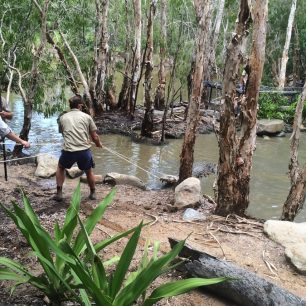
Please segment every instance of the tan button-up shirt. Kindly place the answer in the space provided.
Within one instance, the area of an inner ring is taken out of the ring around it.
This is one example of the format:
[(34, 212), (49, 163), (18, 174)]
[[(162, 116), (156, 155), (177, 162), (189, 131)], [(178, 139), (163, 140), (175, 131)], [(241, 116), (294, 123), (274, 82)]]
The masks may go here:
[(84, 113), (78, 109), (73, 109), (68, 112), (62, 115), (59, 119), (59, 129), (62, 134), (64, 139), (64, 143), (63, 148), (66, 151), (72, 151), (70, 152), (85, 150), (91, 147), (90, 140), (90, 132), (98, 130), (93, 120), (90, 115)]

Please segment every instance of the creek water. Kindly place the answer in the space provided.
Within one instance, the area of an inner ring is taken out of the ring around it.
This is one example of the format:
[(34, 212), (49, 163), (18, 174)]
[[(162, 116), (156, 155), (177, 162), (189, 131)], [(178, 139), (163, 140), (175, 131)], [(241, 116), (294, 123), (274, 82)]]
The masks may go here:
[[(153, 146), (135, 143), (127, 137), (119, 135), (102, 135), (101, 138), (104, 146), (123, 155), (133, 163), (131, 164), (104, 149), (92, 148), (96, 165), (95, 174), (103, 174), (110, 172), (118, 172), (137, 176), (145, 182), (149, 188), (160, 188), (161, 184), (158, 179), (161, 173), (177, 175), (179, 167), (179, 156), (181, 151), (182, 139), (172, 140), (166, 146)], [(289, 158), (290, 134), (285, 137), (265, 139), (258, 137), (254, 155), (250, 189), (250, 203), (247, 213), (252, 216), (265, 219), (278, 219), (281, 214), (283, 204), (289, 191), (289, 179), (287, 175)], [(56, 120), (57, 116), (46, 118), (40, 114), (34, 113), (30, 135), (31, 148), (28, 153), (35, 154), (47, 152), (59, 156), (61, 148), (62, 138), (58, 131)], [(218, 147), (215, 134), (209, 135), (198, 135), (196, 139), (195, 152), (195, 163), (211, 162), (218, 163)], [(20, 130), (23, 122), (23, 108), (21, 98), (15, 97), (11, 107), (14, 112), (14, 118), (9, 124), (17, 134)], [(202, 190), (205, 194), (213, 195), (212, 185), (215, 179), (215, 174), (201, 178)], [(302, 165), (306, 159), (306, 134), (302, 133), (300, 141), (299, 158)], [(306, 209), (302, 209), (295, 222), (306, 222)], [(148, 171), (140, 170), (136, 165)]]

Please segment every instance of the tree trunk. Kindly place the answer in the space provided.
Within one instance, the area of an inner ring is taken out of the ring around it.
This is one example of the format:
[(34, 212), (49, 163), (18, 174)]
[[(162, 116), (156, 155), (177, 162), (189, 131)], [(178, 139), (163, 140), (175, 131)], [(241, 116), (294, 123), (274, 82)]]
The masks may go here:
[(125, 68), (121, 90), (119, 94), (118, 103), (118, 108), (123, 109), (127, 112), (128, 110), (129, 93), (131, 84), (131, 80), (130, 76), (132, 73), (132, 68), (133, 58), (130, 53), (131, 46), (130, 39), (131, 28), (130, 23), (129, 14), (130, 16), (128, 9), (129, 8), (127, 0), (125, 0), (125, 7), (126, 27), (126, 31), (125, 52), (124, 58), (125, 64)]
[[(242, 268), (227, 261), (221, 260), (206, 253), (193, 249), (185, 244), (179, 255), (180, 257), (187, 258), (186, 262), (183, 267), (187, 270), (188, 274), (193, 277), (209, 278), (222, 277), (226, 276), (232, 278), (227, 281), (211, 286), (206, 286), (202, 287), (203, 291), (215, 293), (219, 297), (223, 297), (228, 300), (232, 301), (235, 305), (246, 306), (270, 306), (274, 305), (291, 306), (306, 306), (306, 300), (305, 300), (270, 282), (254, 273)], [(178, 241), (170, 238), (169, 241), (172, 248), (178, 243)]]
[(198, 23), (198, 29), (196, 39), (196, 46), (195, 65), (192, 88), (192, 98), (189, 106), (187, 120), (187, 125), (180, 159), (179, 182), (181, 182), (192, 175), (192, 169), (194, 157), (193, 153), (196, 135), (196, 130), (198, 123), (202, 89), (204, 74), (204, 57), (208, 57), (208, 54), (204, 54), (205, 47), (208, 43), (210, 18), (209, 13), (211, 4), (209, 0), (204, 2), (198, 0), (194, 0), (194, 4)]
[(290, 144), (291, 153), (289, 167), (289, 172), (291, 183), (291, 187), (287, 198), (284, 204), (281, 218), (282, 220), (293, 221), (295, 217), (302, 208), (305, 200), (306, 194), (306, 163), (302, 170), (299, 166), (298, 157), (298, 151), (300, 135), (300, 126), (302, 123), (302, 114), (303, 110), (304, 102), (306, 98), (306, 82), (305, 82), (302, 95), (301, 96), (296, 107), (296, 110), (293, 127), (293, 132), (291, 138), (291, 146)]
[(165, 69), (166, 47), (166, 41), (167, 33), (166, 28), (167, 24), (167, 12), (166, 14), (167, 1), (165, 0), (161, 0), (160, 5), (160, 25), (161, 29), (160, 38), (160, 53), (159, 51), (160, 56), (160, 60), (158, 76), (159, 83), (158, 84), (154, 101), (154, 105), (155, 109), (161, 110), (165, 108), (165, 98), (166, 80)]
[(292, 0), (292, 4), (288, 21), (285, 44), (284, 46), (282, 58), (281, 62), (281, 66), (279, 76), (279, 84), (278, 86), (280, 90), (283, 90), (285, 85), (286, 73), (286, 68), (288, 60), (288, 51), (289, 49), (292, 32), (296, 8), (297, 0)]
[[(44, 48), (46, 43), (47, 23), (47, 13), (49, 4), (49, 0), (45, 0), (44, 6), (42, 11), (41, 24), (41, 41), (33, 57), (32, 67), (31, 71), (30, 82), (27, 94), (23, 93), (24, 99), (24, 120), (22, 129), (20, 133), (20, 138), (24, 140), (28, 140), (28, 138), (31, 126), (32, 114), (34, 98), (36, 93), (38, 82), (39, 75), (38, 66), (43, 53)], [(16, 144), (13, 151), (13, 156), (19, 156), (22, 151), (22, 146)], [(22, 88), (21, 85), (21, 77), (20, 80), (20, 88)]]
[(220, 31), (221, 23), (222, 21), (224, 8), (225, 0), (219, 0), (218, 6), (218, 10), (216, 16), (212, 33), (211, 42), (210, 63), (209, 62), (210, 67), (209, 71), (215, 71), (216, 75), (219, 75), (218, 70), (218, 68), (216, 64), (216, 52), (218, 39)]
[(97, 4), (98, 10), (99, 25), (100, 29), (98, 31), (99, 34), (98, 39), (97, 63), (95, 80), (96, 80), (95, 86), (95, 90), (97, 102), (96, 103), (97, 107), (96, 112), (97, 114), (101, 114), (103, 110), (103, 106), (106, 100), (105, 85), (105, 81), (107, 73), (108, 53), (109, 49), (108, 42), (109, 38), (108, 36), (107, 25), (108, 19), (109, 1), (107, 0), (102, 0), (98, 6)]
[(70, 46), (64, 35), (60, 32), (61, 38), (63, 39), (64, 43), (70, 54), (73, 60), (80, 78), (81, 82), (83, 86), (84, 92), (84, 99), (89, 113), (93, 118), (95, 114), (95, 111), (92, 98), (90, 92), (88, 84), (83, 73), (81, 69), (81, 67), (77, 58)]
[[(267, 13), (268, 9), (267, 4), (267, 0), (260, 0), (253, 2), (252, 11), (250, 11), (247, 0), (241, 0), (238, 22), (235, 33), (229, 45), (228, 50), (227, 59), (225, 65), (223, 87), (223, 109), (221, 110), (220, 127), (220, 131), (218, 140), (219, 148), (219, 159), (217, 185), (218, 187), (218, 193), (216, 213), (225, 216), (231, 213), (235, 213), (239, 215), (244, 215), (249, 203), (249, 192), (250, 172), (252, 164), (252, 158), (255, 147), (256, 135), (256, 122), (259, 88), (262, 75), (265, 52), (266, 26)], [(241, 130), (239, 134), (236, 129), (235, 107), (236, 97), (236, 80), (239, 74), (239, 69), (241, 58), (241, 48), (246, 37), (250, 21), (250, 13), (253, 18), (253, 29), (251, 53), (247, 69), (248, 79), (245, 91), (245, 95), (241, 100)]]
[(153, 110), (154, 110), (152, 101), (151, 92), (152, 82), (153, 60), (153, 23), (155, 15), (156, 9), (156, 0), (151, 0), (148, 19), (147, 32), (146, 60), (145, 61), (145, 79), (144, 83), (145, 97), (145, 113), (144, 118), (142, 122), (141, 135), (147, 137), (151, 137), (153, 130)]
[(137, 87), (139, 80), (140, 73), (141, 51), (141, 28), (142, 24), (141, 19), (141, 0), (133, 0), (134, 10), (134, 21), (135, 27), (134, 50), (134, 56), (133, 67), (131, 84), (131, 88), (128, 106), (128, 112), (130, 115), (133, 111), (133, 108), (136, 103), (136, 99), (137, 99), (136, 95)]
[(293, 61), (293, 85), (294, 87), (297, 86), (297, 81), (300, 81), (303, 77), (302, 78), (303, 68), (303, 64), (301, 58), (300, 40), (298, 28), (296, 24), (295, 23), (294, 30), (294, 38), (295, 44), (294, 42)]

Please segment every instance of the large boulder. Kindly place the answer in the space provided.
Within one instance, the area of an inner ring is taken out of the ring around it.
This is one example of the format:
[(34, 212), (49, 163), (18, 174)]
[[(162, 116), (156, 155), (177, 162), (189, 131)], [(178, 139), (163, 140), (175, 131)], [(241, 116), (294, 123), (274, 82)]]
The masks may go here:
[(175, 189), (175, 201), (174, 206), (179, 209), (187, 208), (190, 207), (194, 207), (198, 205), (200, 201), (202, 195), (201, 190), (201, 186), (199, 178), (191, 177), (185, 180), (178, 185)]
[(285, 254), (286, 256), (299, 272), (305, 274), (306, 272), (306, 222), (300, 223), (296, 223), (287, 221), (269, 220), (264, 223), (264, 231), (271, 239), (285, 247)]
[(271, 220), (267, 220), (264, 224), (264, 231), (269, 237), (269, 238), (282, 245), (286, 247), (287, 246), (292, 244), (301, 243), (306, 243), (306, 222), (300, 223), (296, 223), (287, 221)]
[(285, 126), (284, 123), (284, 121), (279, 119), (260, 119), (259, 121), (258, 119), (257, 131), (257, 135), (275, 135), (283, 131)]
[(297, 244), (293, 244), (289, 246), (286, 247), (285, 251), (285, 255), (289, 261), (293, 264), (300, 273), (305, 274), (306, 274), (306, 257), (305, 253), (306, 249), (306, 243), (299, 243)]
[(37, 167), (35, 172), (34, 175), (41, 178), (49, 178), (55, 175), (58, 163), (58, 158), (52, 155), (48, 154), (44, 154), (37, 157)]
[(138, 178), (134, 176), (123, 174), (112, 172), (111, 173), (107, 173), (104, 178), (104, 183), (107, 183), (113, 185), (130, 185), (144, 190), (147, 188), (146, 187), (143, 181)]

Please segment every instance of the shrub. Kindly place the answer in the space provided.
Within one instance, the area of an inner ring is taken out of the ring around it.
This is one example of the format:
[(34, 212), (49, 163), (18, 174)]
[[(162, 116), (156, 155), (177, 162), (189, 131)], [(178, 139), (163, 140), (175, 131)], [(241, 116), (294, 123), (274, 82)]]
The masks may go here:
[(277, 93), (261, 93), (259, 97), (259, 107), (258, 116), (261, 120), (262, 118), (273, 119), (281, 119), (288, 123), (293, 120), (292, 113), (292, 112), (288, 110), (289, 106), (288, 99), (282, 95), (281, 95)]
[[(96, 224), (101, 218), (106, 208), (111, 202), (115, 193), (115, 189), (104, 199), (83, 223), (79, 217), (80, 201), (80, 186), (79, 184), (74, 193), (62, 227), (56, 223), (54, 227), (54, 240), (41, 225), (27, 197), (23, 194), (23, 209), (13, 202), (13, 211), (0, 204), (7, 214), (14, 222), (28, 242), (44, 271), (42, 275), (36, 276), (27, 271), (22, 265), (4, 257), (0, 257), (0, 265), (4, 266), (0, 271), (0, 280), (9, 280), (14, 282), (13, 289), (20, 284), (29, 283), (44, 292), (52, 302), (58, 305), (65, 300), (73, 300), (83, 305), (89, 306), (93, 303), (100, 306), (130, 306), (142, 296), (144, 306), (152, 305), (161, 299), (183, 293), (200, 286), (214, 284), (225, 280), (225, 277), (210, 279), (192, 278), (162, 285), (155, 289), (150, 296), (146, 298), (146, 291), (157, 277), (172, 268), (172, 261), (179, 253), (184, 245), (184, 241), (179, 242), (170, 252), (160, 257), (157, 256), (157, 245), (152, 258), (148, 258), (148, 247), (146, 247), (142, 260), (136, 272), (129, 273), (129, 268), (135, 253), (143, 225), (142, 221), (137, 227), (104, 240), (94, 245), (89, 237)], [(103, 262), (98, 253), (108, 245), (130, 234), (132, 235), (128, 241), (120, 257), (114, 256), (109, 262)], [(105, 268), (110, 263), (118, 262), (115, 269), (107, 272)]]

